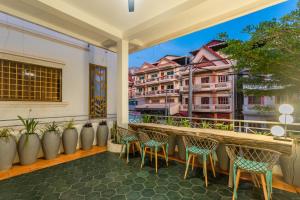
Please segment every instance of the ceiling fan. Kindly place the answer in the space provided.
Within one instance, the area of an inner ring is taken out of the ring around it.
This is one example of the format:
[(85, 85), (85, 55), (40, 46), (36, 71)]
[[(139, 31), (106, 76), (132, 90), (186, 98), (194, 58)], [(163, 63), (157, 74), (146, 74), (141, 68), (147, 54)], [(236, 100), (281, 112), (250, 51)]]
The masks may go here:
[(128, 0), (128, 4), (129, 12), (134, 12), (134, 0)]

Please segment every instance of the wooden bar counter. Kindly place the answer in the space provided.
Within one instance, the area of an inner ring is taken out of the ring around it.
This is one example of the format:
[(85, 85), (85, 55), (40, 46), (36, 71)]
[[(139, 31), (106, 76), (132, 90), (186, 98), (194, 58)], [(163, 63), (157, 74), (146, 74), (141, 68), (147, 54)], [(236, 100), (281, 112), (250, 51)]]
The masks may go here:
[[(171, 134), (180, 135), (194, 135), (207, 137), (218, 140), (222, 144), (237, 144), (249, 146), (274, 150), (288, 156), (292, 154), (293, 150), (293, 141), (288, 141), (274, 140), (273, 136), (257, 135), (256, 134), (238, 133), (233, 131), (229, 131), (214, 129), (193, 128), (185, 127), (180, 127), (161, 124), (145, 123), (136, 123), (128, 125), (134, 130), (141, 129), (145, 129), (157, 131), (165, 133), (171, 135)], [(229, 187), (232, 187), (232, 177), (233, 161), (230, 161), (229, 176)]]

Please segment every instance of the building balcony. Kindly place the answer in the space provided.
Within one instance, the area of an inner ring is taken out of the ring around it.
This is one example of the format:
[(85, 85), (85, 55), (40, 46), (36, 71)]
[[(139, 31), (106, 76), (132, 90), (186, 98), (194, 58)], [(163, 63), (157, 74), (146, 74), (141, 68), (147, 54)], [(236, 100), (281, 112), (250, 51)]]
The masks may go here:
[(176, 78), (179, 78), (175, 75), (167, 75), (159, 78), (160, 83), (162, 83), (172, 81), (179, 80)]
[[(228, 104), (203, 104), (201, 105), (193, 105), (192, 108), (194, 112), (232, 112), (232, 106)], [(188, 104), (184, 104), (180, 106), (180, 111), (187, 111), (188, 109)]]
[(274, 111), (276, 110), (277, 105), (269, 105), (253, 104), (246, 104), (248, 105), (243, 105), (243, 114), (248, 115), (260, 115), (264, 116), (274, 115)]
[[(231, 82), (222, 82), (218, 83), (210, 83), (194, 84), (193, 87), (193, 92), (207, 91), (222, 90), (230, 90), (232, 88), (231, 84), (232, 86)], [(182, 86), (182, 87), (181, 91), (186, 92), (189, 90), (189, 86)]]

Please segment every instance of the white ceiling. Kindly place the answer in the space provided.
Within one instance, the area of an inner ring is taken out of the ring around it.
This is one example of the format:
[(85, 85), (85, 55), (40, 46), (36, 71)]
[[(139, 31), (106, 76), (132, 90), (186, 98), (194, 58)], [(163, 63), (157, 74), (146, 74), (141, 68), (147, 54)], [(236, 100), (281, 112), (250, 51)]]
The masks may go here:
[(184, 0), (135, 0), (135, 13), (128, 13), (128, 0), (0, 0), (0, 11), (16, 16), (29, 21), (49, 28), (85, 41), (95, 45), (110, 49), (114, 51), (116, 41), (122, 39), (129, 40), (131, 51), (135, 51), (144, 48), (199, 30), (209, 27), (258, 10), (285, 1), (283, 0)]

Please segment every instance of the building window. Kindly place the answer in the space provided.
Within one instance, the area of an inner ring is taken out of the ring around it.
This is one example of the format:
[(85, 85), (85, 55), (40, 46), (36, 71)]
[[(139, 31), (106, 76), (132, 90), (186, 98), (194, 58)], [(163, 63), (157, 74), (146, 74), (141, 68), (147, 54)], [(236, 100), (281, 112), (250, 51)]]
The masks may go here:
[(201, 83), (209, 83), (209, 77), (204, 77), (202, 78), (201, 79)]
[(202, 97), (201, 100), (201, 104), (209, 104), (209, 97)]
[(153, 99), (151, 102), (156, 104), (160, 103), (160, 100), (158, 99)]
[(185, 85), (188, 86), (189, 84), (189, 80), (187, 80), (189, 79), (185, 80)]
[(169, 90), (174, 89), (174, 85), (167, 85), (167, 89)]
[(185, 98), (185, 104), (188, 104), (189, 99), (187, 98)]
[(151, 91), (157, 91), (158, 87), (156, 86), (152, 86), (151, 89)]
[(169, 71), (168, 70), (167, 75), (174, 75), (174, 71)]
[(62, 69), (41, 66), (33, 64), (18, 62), (8, 60), (4, 60), (0, 59), (0, 101), (37, 101), (54, 102), (58, 102), (62, 101)]
[(227, 82), (228, 80), (228, 76), (226, 75), (219, 75), (218, 78), (218, 82)]
[(174, 103), (176, 101), (173, 99), (167, 99), (167, 102), (170, 103)]
[(256, 104), (261, 104), (261, 98), (256, 96), (248, 96), (248, 103), (249, 105)]
[(153, 74), (152, 73), (151, 78), (155, 78), (159, 75), (157, 74)]
[(140, 80), (144, 80), (145, 77), (144, 76), (140, 76), (139, 79)]
[(228, 97), (218, 97), (218, 104), (229, 104), (229, 100)]

